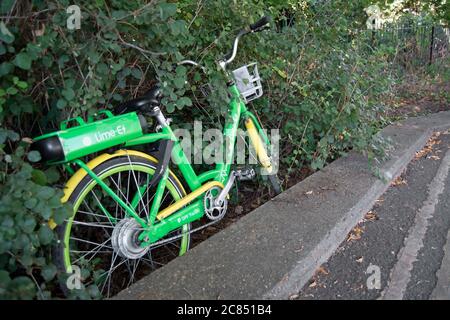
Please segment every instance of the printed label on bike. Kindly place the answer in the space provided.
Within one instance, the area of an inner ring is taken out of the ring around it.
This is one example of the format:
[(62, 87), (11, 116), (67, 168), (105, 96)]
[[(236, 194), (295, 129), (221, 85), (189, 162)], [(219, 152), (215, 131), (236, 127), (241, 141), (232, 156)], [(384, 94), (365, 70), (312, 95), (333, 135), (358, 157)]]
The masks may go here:
[(123, 135), (126, 133), (126, 129), (125, 126), (121, 125), (120, 125), (115, 129), (109, 130), (104, 132), (100, 132), (100, 131), (95, 134), (95, 138), (96, 142), (101, 142), (112, 139), (117, 136)]
[(105, 119), (77, 126), (39, 137), (35, 140), (45, 142), (45, 139), (57, 137), (61, 146), (63, 157), (57, 160), (59, 162), (67, 162), (84, 156), (96, 152), (121, 144), (129, 140), (139, 137), (143, 135), (143, 122), (135, 112), (117, 116), (109, 117)]

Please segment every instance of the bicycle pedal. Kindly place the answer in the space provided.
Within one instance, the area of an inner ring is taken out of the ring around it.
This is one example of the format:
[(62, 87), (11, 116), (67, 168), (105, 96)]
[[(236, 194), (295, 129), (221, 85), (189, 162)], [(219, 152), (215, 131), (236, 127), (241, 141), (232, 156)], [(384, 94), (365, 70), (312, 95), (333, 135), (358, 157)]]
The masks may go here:
[(255, 178), (256, 174), (255, 170), (252, 168), (250, 168), (248, 169), (237, 170), (236, 173), (236, 178), (240, 181), (246, 181), (251, 180)]

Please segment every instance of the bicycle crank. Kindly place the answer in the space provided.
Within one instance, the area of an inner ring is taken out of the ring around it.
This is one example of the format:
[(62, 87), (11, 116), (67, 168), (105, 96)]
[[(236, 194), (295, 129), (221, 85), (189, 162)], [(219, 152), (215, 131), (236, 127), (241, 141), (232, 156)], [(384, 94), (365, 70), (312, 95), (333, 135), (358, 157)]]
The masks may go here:
[(230, 176), (228, 181), (220, 193), (216, 198), (214, 204), (214, 206), (218, 207), (222, 206), (226, 199), (236, 179), (241, 180), (241, 181), (253, 179), (255, 175), (255, 173), (254, 169), (248, 169), (244, 170), (241, 170), (231, 171)]
[(226, 212), (227, 208), (227, 204), (228, 202), (226, 198), (219, 202), (217, 200), (221, 193), (222, 189), (218, 187), (213, 187), (207, 191), (204, 196), (204, 206), (205, 214), (210, 220), (214, 221), (219, 220), (223, 218)]

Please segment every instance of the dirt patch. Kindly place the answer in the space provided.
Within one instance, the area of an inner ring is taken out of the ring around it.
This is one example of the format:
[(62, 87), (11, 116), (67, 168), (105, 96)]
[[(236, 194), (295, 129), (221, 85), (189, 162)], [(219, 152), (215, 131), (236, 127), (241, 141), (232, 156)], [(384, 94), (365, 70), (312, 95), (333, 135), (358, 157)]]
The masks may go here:
[(387, 117), (394, 120), (398, 120), (410, 117), (425, 115), (442, 111), (450, 110), (450, 83), (442, 79), (434, 79), (427, 77), (419, 77), (416, 75), (407, 75), (404, 80), (396, 86), (394, 95), (387, 99), (384, 103), (392, 107), (386, 113)]

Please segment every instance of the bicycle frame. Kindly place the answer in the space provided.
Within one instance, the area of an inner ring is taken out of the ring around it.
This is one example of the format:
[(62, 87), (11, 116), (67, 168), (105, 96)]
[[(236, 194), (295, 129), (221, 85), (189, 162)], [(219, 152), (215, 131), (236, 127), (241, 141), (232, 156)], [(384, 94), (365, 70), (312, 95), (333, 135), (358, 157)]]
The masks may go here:
[[(223, 187), (230, 177), (231, 168), (238, 127), (241, 119), (245, 119), (245, 124), (249, 133), (250, 138), (263, 167), (270, 168), (271, 164), (264, 145), (269, 147), (270, 143), (255, 116), (247, 109), (245, 104), (240, 97), (239, 90), (233, 82), (229, 87), (231, 98), (229, 105), (229, 111), (225, 124), (223, 133), (225, 140), (225, 162), (216, 164), (215, 168), (197, 175), (182, 148), (180, 143), (169, 125), (162, 128), (161, 132), (146, 134), (140, 137), (127, 141), (124, 147), (143, 145), (163, 140), (173, 140), (172, 158), (192, 192), (160, 212), (159, 211), (170, 170), (166, 168), (156, 187), (154, 199), (150, 209), (148, 221), (138, 215), (135, 211), (141, 196), (148, 186), (149, 181), (138, 189), (130, 204), (127, 204), (116, 194), (82, 161), (78, 159), (71, 162), (77, 165), (87, 172), (98, 184), (110, 196), (123, 208), (128, 216), (134, 218), (141, 225), (144, 230), (140, 235), (141, 245), (146, 246), (162, 238), (170, 232), (186, 224), (199, 219), (204, 215), (204, 209), (203, 202), (199, 197), (213, 186)], [(101, 211), (114, 223), (114, 217), (102, 206)]]

